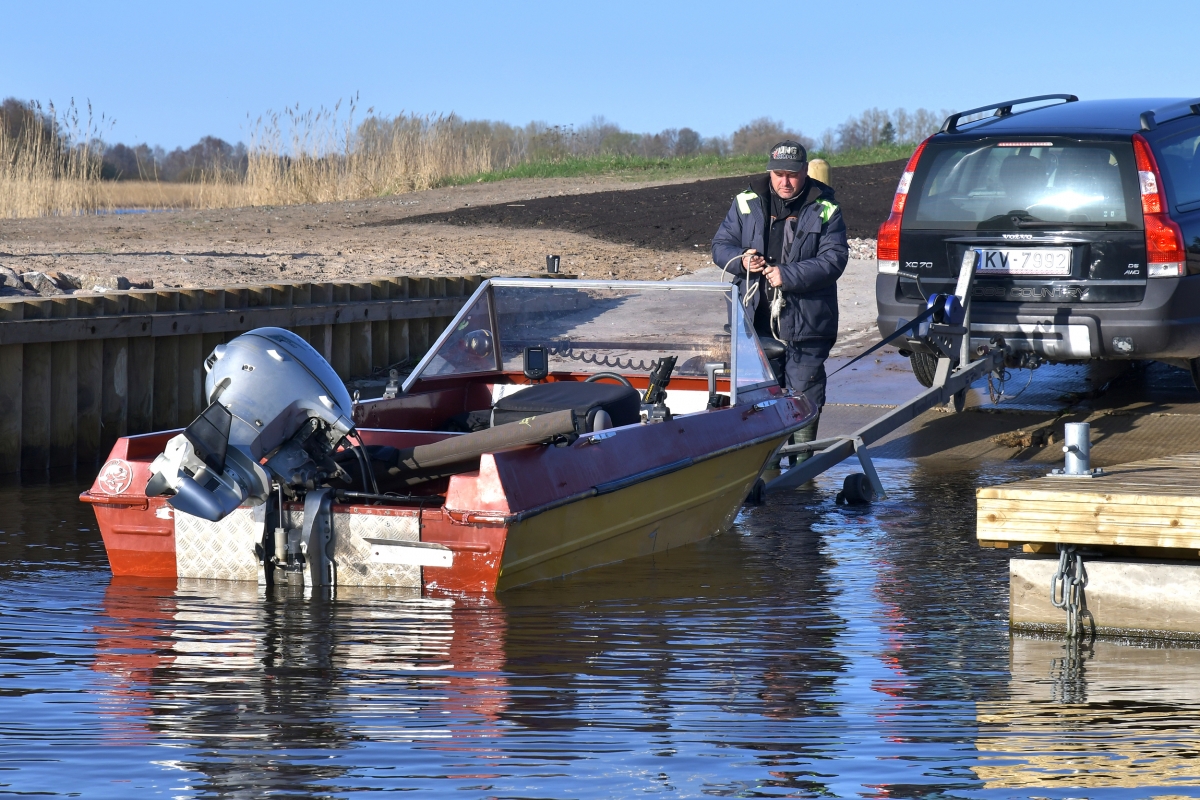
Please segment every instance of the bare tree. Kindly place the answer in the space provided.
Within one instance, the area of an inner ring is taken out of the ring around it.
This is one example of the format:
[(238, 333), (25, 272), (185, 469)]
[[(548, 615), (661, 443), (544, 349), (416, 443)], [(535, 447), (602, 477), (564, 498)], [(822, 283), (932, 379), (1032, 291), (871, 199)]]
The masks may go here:
[(733, 153), (738, 154), (765, 155), (774, 144), (787, 139), (798, 141), (810, 150), (813, 145), (813, 141), (798, 132), (790, 131), (780, 122), (767, 117), (761, 117), (750, 122), (734, 132), (731, 144)]
[(678, 157), (684, 157), (694, 155), (700, 151), (702, 143), (702, 138), (695, 130), (686, 127), (679, 130), (676, 140), (673, 154)]

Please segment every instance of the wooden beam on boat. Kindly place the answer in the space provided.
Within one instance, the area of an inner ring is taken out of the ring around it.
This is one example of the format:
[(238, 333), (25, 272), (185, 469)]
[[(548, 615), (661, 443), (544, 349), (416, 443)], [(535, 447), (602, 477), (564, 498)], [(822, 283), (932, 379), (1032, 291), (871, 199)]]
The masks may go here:
[(455, 315), (483, 278), (479, 276), (435, 280), (398, 276), (353, 283), (306, 283), (80, 294), (51, 299), (20, 297), (0, 299), (0, 475), (78, 463), (94, 466), (120, 436), (186, 425), (205, 405), (202, 362), (215, 346), (253, 328), (272, 326), (293, 330), (332, 363), (342, 379), (356, 378), (423, 355), (445, 321)]

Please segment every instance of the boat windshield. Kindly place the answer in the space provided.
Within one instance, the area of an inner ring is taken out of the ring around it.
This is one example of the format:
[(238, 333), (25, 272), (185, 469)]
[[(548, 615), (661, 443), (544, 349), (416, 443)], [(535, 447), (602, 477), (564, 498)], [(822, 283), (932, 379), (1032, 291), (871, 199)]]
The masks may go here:
[[(406, 391), (420, 378), (498, 371), (523, 372), (526, 347), (545, 347), (550, 372), (592, 373), (608, 371), (623, 373), (649, 373), (663, 356), (677, 356), (676, 376), (706, 376), (705, 364), (722, 363), (735, 369), (739, 389), (775, 380), (745, 314), (734, 313), (732, 285), (643, 282), (609, 282), (543, 279), (495, 279), (484, 283), (405, 382)], [(731, 354), (731, 338), (737, 342)]]

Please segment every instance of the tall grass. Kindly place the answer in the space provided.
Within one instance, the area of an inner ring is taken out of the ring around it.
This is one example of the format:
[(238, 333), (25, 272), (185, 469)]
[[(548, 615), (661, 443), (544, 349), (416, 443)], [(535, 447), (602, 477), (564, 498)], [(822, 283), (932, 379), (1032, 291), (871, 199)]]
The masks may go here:
[(120, 209), (149, 209), (154, 210), (200, 208), (220, 208), (246, 205), (246, 192), (240, 182), (203, 180), (192, 182), (172, 182), (147, 180), (107, 181), (98, 184), (99, 209), (107, 210)]
[[(82, 121), (73, 103), (60, 121), (52, 105), (47, 113), (30, 104), (30, 120), (16, 136), (0, 124), (0, 217), (24, 217), (95, 212), (117, 208), (205, 208), (318, 203), (375, 197), (448, 185), (518, 178), (574, 177), (603, 175), (636, 180), (737, 175), (765, 169), (766, 156), (699, 153), (668, 158), (609, 153), (578, 154), (565, 147), (561, 129), (547, 129), (521, 139), (497, 134), (500, 127), (465, 121), (458, 117), (404, 114), (391, 118), (375, 116), (370, 108), (364, 120), (356, 123), (356, 102), (307, 112), (295, 107), (251, 121), (246, 162), (196, 170), (193, 183), (100, 181), (100, 143), (89, 113)], [(814, 156), (824, 156), (833, 167), (906, 158), (915, 149), (912, 144), (881, 144), (871, 147)]]
[[(493, 168), (491, 143), (455, 117), (402, 115), (389, 119), (371, 116), (356, 127), (354, 120), (355, 105), (351, 103), (344, 122), (340, 121), (338, 105), (332, 111), (300, 112), (298, 108), (258, 119), (253, 128), (246, 173), (242, 183), (248, 205), (276, 205), (349, 200), (433, 188), (461, 175), (487, 173)], [(232, 176), (213, 175), (214, 182), (228, 179)]]
[(61, 117), (52, 102), (45, 110), (39, 104), (30, 104), (22, 113), (24, 118), (0, 126), (0, 217), (9, 218), (84, 213), (95, 211), (103, 205), (100, 189), (100, 153), (97, 132), (89, 104), (85, 118), (72, 101)]

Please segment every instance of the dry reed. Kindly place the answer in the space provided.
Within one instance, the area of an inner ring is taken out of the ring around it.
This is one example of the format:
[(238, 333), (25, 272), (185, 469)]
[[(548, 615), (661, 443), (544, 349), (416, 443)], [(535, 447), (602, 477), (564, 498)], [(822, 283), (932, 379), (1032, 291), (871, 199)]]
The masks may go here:
[(100, 188), (101, 159), (96, 146), (98, 142), (89, 104), (87, 118), (82, 120), (72, 101), (61, 120), (52, 102), (44, 113), (40, 105), (32, 104), (14, 136), (8, 126), (0, 125), (0, 216), (5, 218), (87, 213), (102, 207)]
[[(24, 134), (12, 138), (0, 127), (0, 217), (27, 217), (95, 212), (123, 208), (211, 208), (256, 205), (280, 205), (350, 200), (430, 188), (448, 179), (510, 166), (494, 162), (490, 137), (456, 117), (403, 114), (391, 119), (371, 116), (357, 126), (354, 122), (355, 104), (351, 102), (343, 119), (340, 103), (332, 109), (302, 112), (297, 108), (260, 117), (253, 125), (245, 174), (226, 168), (207, 169), (199, 182), (100, 181), (100, 154), (102, 147), (89, 120), (82, 127), (72, 105), (64, 134), (51, 106), (47, 126), (27, 125)], [(52, 131), (49, 137), (34, 135), (43, 128)]]
[(228, 207), (245, 204), (245, 189), (238, 183), (222, 181), (214, 182), (183, 183), (160, 181), (131, 181), (102, 181), (99, 186), (100, 208), (107, 209), (175, 209)]
[(369, 116), (360, 126), (354, 126), (354, 103), (350, 104), (345, 123), (339, 122), (339, 105), (331, 111), (301, 112), (296, 108), (255, 121), (244, 184), (248, 204), (275, 205), (349, 200), (430, 188), (449, 178), (489, 171), (492, 167), (490, 140), (474, 133), (456, 117), (401, 115), (391, 119)]

